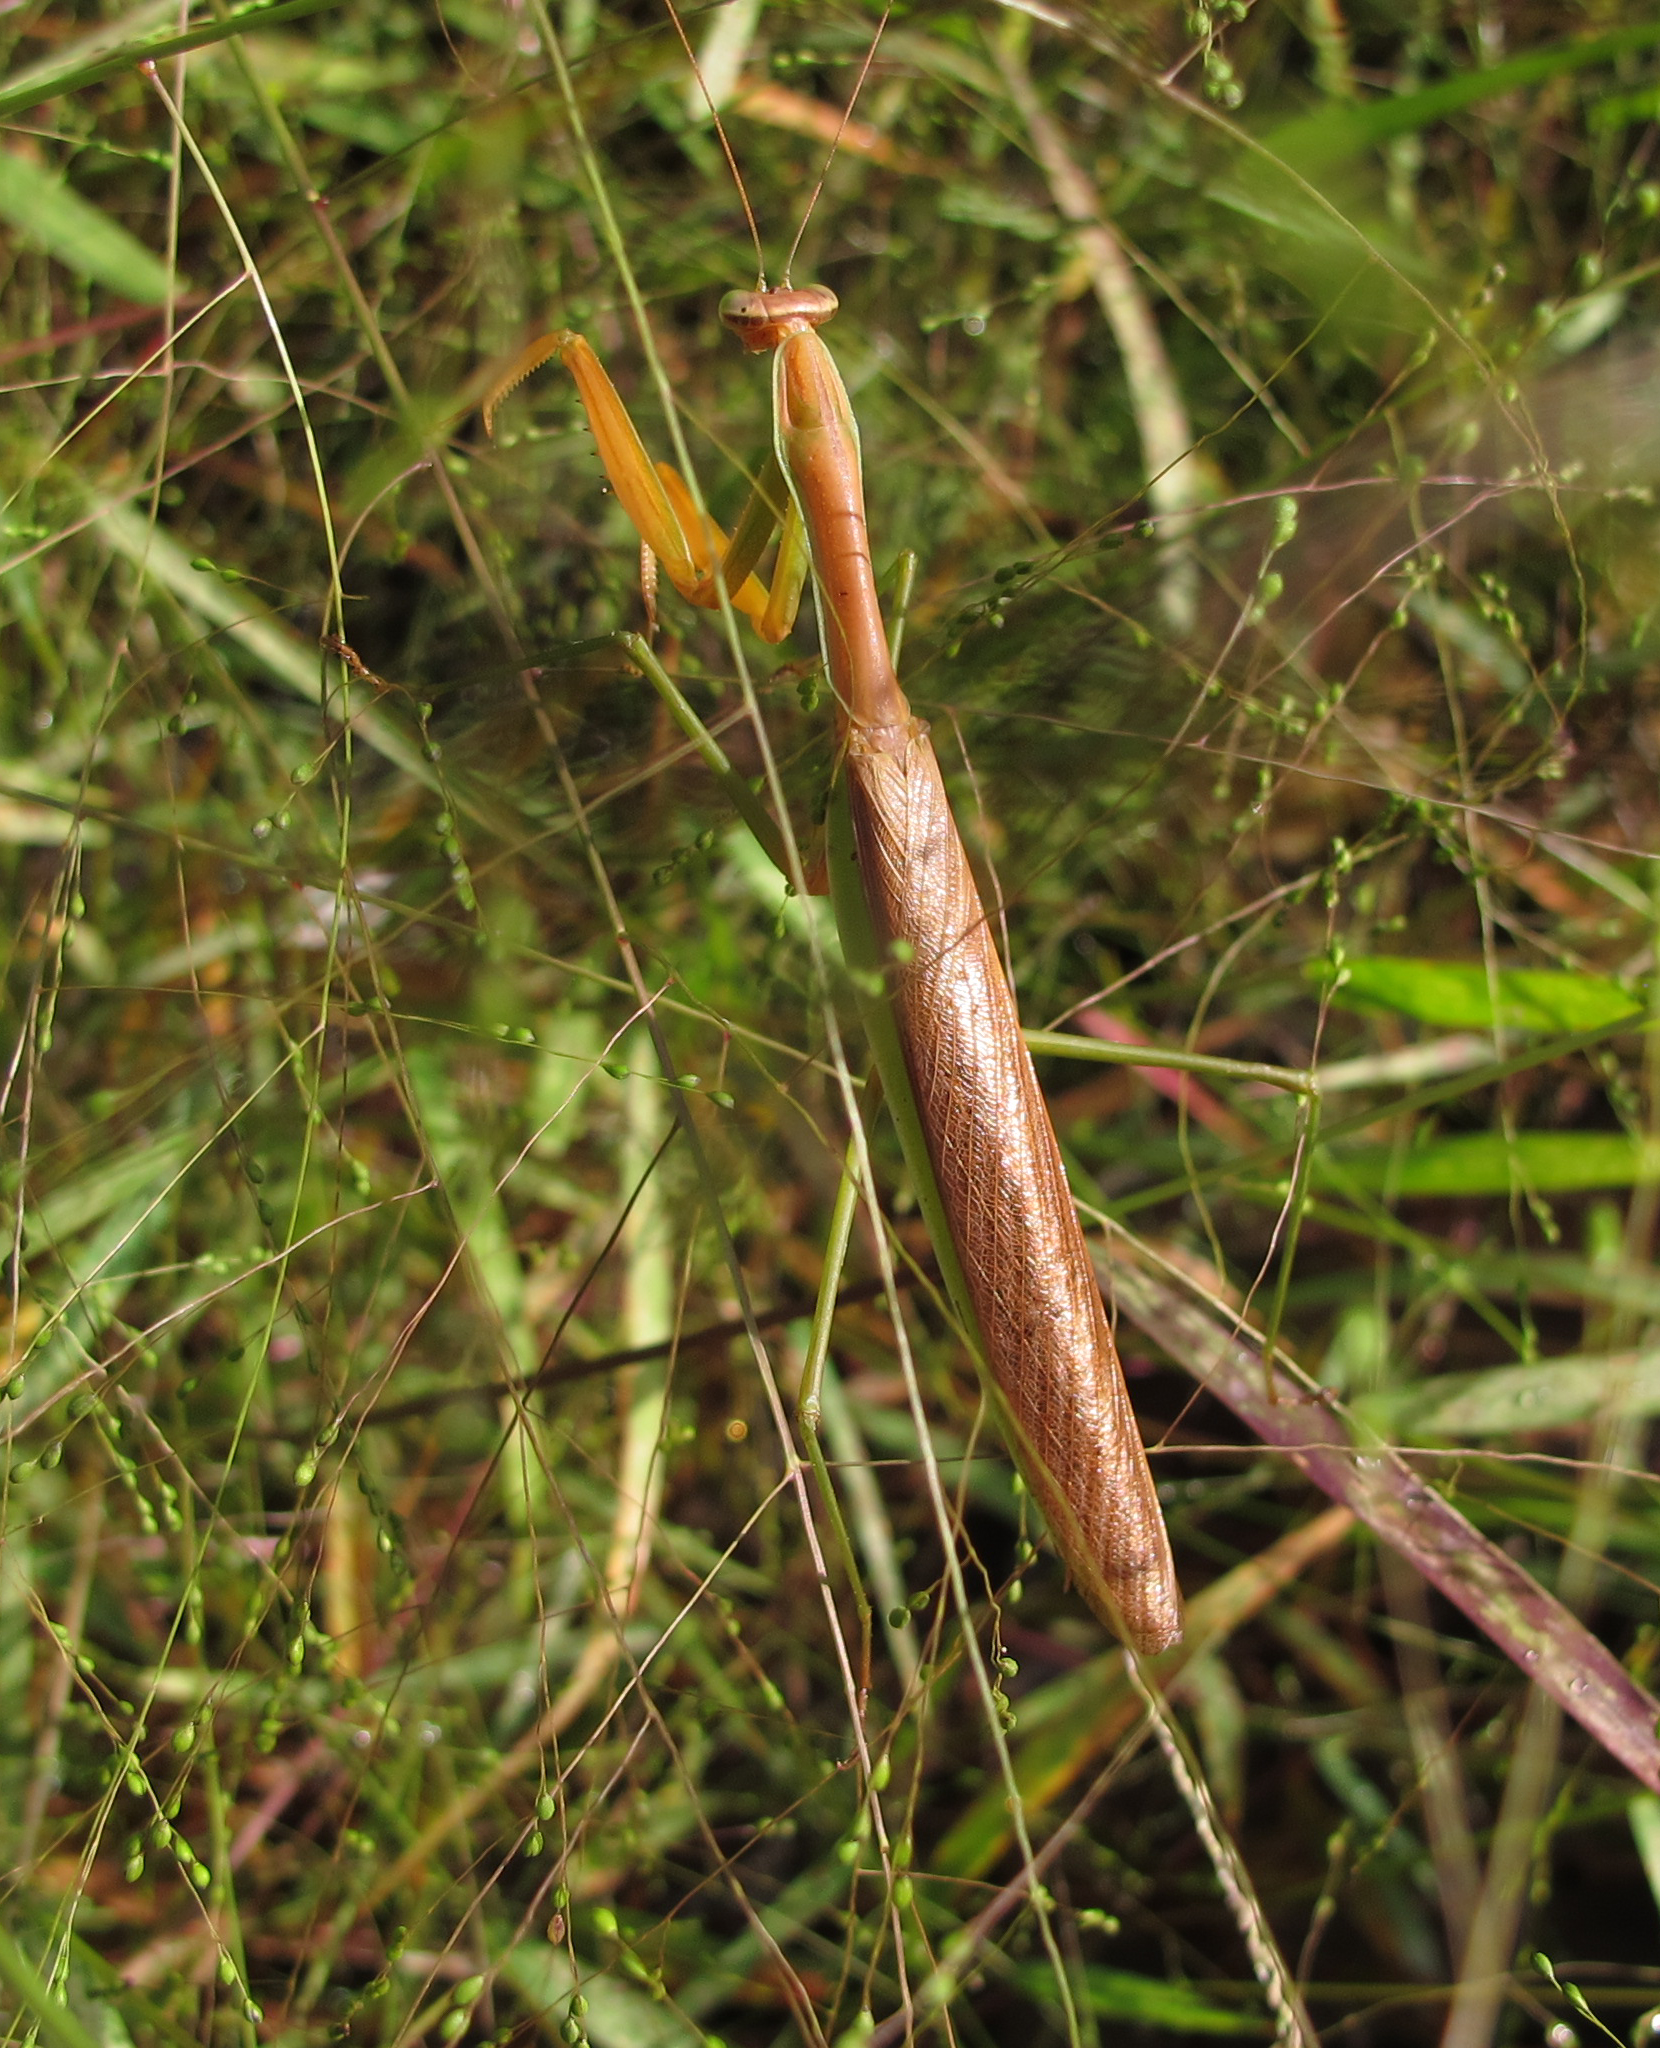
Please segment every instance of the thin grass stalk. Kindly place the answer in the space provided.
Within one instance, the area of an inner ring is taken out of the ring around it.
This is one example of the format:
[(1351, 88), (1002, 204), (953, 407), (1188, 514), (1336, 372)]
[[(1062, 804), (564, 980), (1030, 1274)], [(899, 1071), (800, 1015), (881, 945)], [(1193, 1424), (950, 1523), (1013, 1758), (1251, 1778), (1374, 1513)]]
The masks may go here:
[[(1079, 1676), (1087, 1681), (1077, 1704), (1016, 1743), (1013, 1752), (1017, 1788), (1013, 1807), (1001, 1787), (989, 1789), (958, 1819), (936, 1848), (937, 1866), (962, 1878), (982, 1878), (1007, 1851), (1012, 1837), (1011, 1813), (1019, 1808), (1036, 1812), (1056, 1806), (1087, 1769), (1130, 1734), (1139, 1710), (1126, 1673), (1124, 1650), (1115, 1647), (1082, 1666)], [(1321, 1559), (1347, 1541), (1355, 1522), (1350, 1510), (1335, 1504), (1294, 1527), (1256, 1554), (1201, 1589), (1189, 1603), (1183, 1643), (1144, 1664), (1172, 1699), (1185, 1700), (1187, 1670), (1197, 1658), (1219, 1656), (1231, 1637), (1259, 1614), (1285, 1612), (1281, 1596)]]
[(1282, 2048), (1318, 2048), (1318, 2038), (1237, 1847), (1217, 1811), (1207, 1780), (1153, 1681), (1133, 1655), (1127, 1659), (1128, 1675), (1147, 1708), (1150, 1725), (1208, 1856), (1273, 2018), (1276, 2042)]
[(74, 1659), (80, 1653), (104, 1518), (104, 1494), (95, 1490), (87, 1495), (82, 1507), (71, 1575), (57, 1621), (59, 1651), (54, 1660), (44, 1698), (37, 1703), (38, 1720), (29, 1780), (25, 1791), (14, 1859), (20, 1869), (34, 1862), (40, 1828), (57, 1781), (64, 1717), (76, 1677)]
[(1454, 1967), (1467, 1950), (1472, 1916), (1481, 1883), (1480, 1863), (1469, 1815), (1469, 1791), (1435, 1646), (1424, 1580), (1387, 1545), (1379, 1551), (1379, 1565), (1386, 1598), (1395, 1621), (1395, 1656), (1402, 1687), (1402, 1708), (1414, 1757), (1449, 1958)]
[(1535, 1864), (1537, 1834), (1550, 1800), (1560, 1752), (1563, 1716), (1560, 1704), (1540, 1688), (1529, 1692), (1514, 1743), (1508, 1777), (1447, 2020), (1441, 2036), (1441, 2048), (1490, 2048), (1511, 1989), (1516, 1943)]
[(1122, 244), (1102, 212), (1097, 192), (1073, 158), (1064, 132), (1038, 96), (1024, 58), (1030, 22), (1015, 16), (991, 41), (1004, 85), (1022, 121), (1059, 213), (1072, 227), (1077, 249), (1088, 265), (1091, 286), (1118, 348), (1142, 449), (1148, 500), (1158, 514), (1163, 535), (1160, 597), (1166, 625), (1177, 636), (1189, 635), (1197, 620), (1199, 584), (1192, 529), (1194, 511), (1211, 495), (1204, 458), (1197, 449), (1187, 409), (1151, 308)]
[(902, 1686), (907, 1692), (917, 1679), (922, 1658), (909, 1619), (898, 1619), (908, 1604), (890, 1511), (869, 1461), (870, 1455), (852, 1403), (833, 1363), (827, 1363), (820, 1388), (823, 1433), (835, 1462), (835, 1480), (848, 1497), (848, 1517), (870, 1581), (872, 1603), (881, 1619), (884, 1637)]
[[(856, 1158), (850, 1146), (833, 1208), (819, 1290), (803, 1359), (796, 1411), (798, 1429), (841, 1556), (860, 1625), (860, 1672), (867, 1685), (872, 1639), (872, 1607), (864, 1586), (835, 1485), (824, 1456), (825, 1392), (828, 1385), (840, 1395), (829, 1356), (831, 1330), (842, 1276), (861, 1195)], [(839, 1418), (844, 1415), (844, 1404), (832, 1398)]]
[[(663, 1186), (663, 1145), (668, 1133), (665, 1090), (644, 1069), (650, 1047), (637, 1035), (638, 1056), (623, 1084), (627, 1138), (622, 1184), (641, 1188), (623, 1228), (623, 1337), (629, 1347), (645, 1345), (673, 1326), (675, 1292), (668, 1209)], [(664, 1480), (662, 1441), (668, 1398), (666, 1365), (641, 1363), (627, 1368), (617, 1377), (616, 1400), (623, 1424), (617, 1483), (617, 1511), (603, 1584), (620, 1617), (626, 1619), (638, 1605), (655, 1538)]]

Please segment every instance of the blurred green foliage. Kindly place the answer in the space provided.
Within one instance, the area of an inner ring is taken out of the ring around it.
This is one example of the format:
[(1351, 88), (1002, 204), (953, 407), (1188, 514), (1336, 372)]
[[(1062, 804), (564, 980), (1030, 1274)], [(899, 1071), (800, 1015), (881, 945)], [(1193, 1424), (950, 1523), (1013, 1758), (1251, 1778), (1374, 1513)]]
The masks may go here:
[[(1102, 1632), (1064, 1585), (940, 1311), (886, 1126), (870, 1123), (897, 1244), (924, 1267), (903, 1294), (913, 1378), (856, 1230), (823, 1409), (846, 1550), (787, 1439), (846, 1134), (837, 1044), (864, 1070), (819, 902), (787, 896), (610, 636), (642, 622), (637, 547), (557, 370), (512, 396), (489, 443), (477, 404), (524, 341), (551, 324), (589, 333), (663, 455), (665, 387), (716, 517), (731, 520), (767, 441), (767, 381), (715, 319), (758, 257), (681, 37), (658, 6), (308, 5), (237, 15), (22, 5), (4, 15), (0, 860), (6, 879), (6, 1458), (0, 1592), (2, 2007), (20, 2041), (859, 2043), (918, 2000), (963, 2041), (1199, 2039), (1269, 2026), (1235, 1911), (1131, 1704), (1103, 1755), (1078, 1718), (1131, 1700)], [(1296, 1100), (1226, 1076), (1184, 1098), (1129, 1069), (1044, 1062), (1076, 1186), (1224, 1304), (1283, 1299), (1282, 1341), (1647, 1674), (1660, 1550), (1643, 1456), (1653, 1388), (1659, 367), (1654, 351), (1660, 30), (1629, 7), (1144, 5), (1037, 20), (992, 6), (733, 6), (688, 12), (772, 271), (835, 287), (834, 343), (860, 414), (878, 575), (921, 557), (905, 652), (1034, 1026), (1096, 1006), (1155, 1043), (1330, 1074), (1344, 1116), (1288, 1219)], [(1651, 1999), (1653, 1914), (1616, 1764), (1528, 1711), (1525, 1679), (1353, 1533), (1188, 1667), (1175, 1708), (1313, 2012), (1359, 2042), (1437, 2039), (1481, 1886), (1515, 1903), (1491, 1977), (1541, 1947), (1617, 2028)], [(1128, 1330), (1125, 1345), (1190, 1595), (1296, 1534), (1322, 1503)], [(667, 597), (659, 651), (747, 777), (773, 763), (809, 864), (835, 756), (810, 624), (766, 656)], [(1008, 1786), (1036, 1843), (1087, 1800), (1034, 1905), (1009, 1878)], [(971, 1558), (968, 1626), (942, 1594), (945, 1542)], [(942, 1530), (922, 1476), (932, 1457), (959, 1519)], [(1566, 2007), (1524, 1960), (1529, 2015)]]

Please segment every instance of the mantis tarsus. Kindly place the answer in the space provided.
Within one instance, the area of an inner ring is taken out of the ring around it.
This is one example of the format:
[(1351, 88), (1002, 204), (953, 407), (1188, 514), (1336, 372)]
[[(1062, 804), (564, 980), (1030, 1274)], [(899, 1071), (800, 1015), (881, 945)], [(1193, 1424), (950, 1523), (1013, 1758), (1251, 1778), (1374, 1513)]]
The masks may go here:
[[(692, 603), (716, 609), (722, 589), (772, 642), (789, 632), (810, 567), (830, 678), (837, 700), (842, 769), (831, 814), (830, 868), (839, 924), (851, 958), (859, 940), (880, 972), (885, 995), (865, 1002), (873, 1045), (912, 1171), (936, 1220), (936, 1249), (957, 1307), (969, 1324), (1007, 1435), (1065, 1559), (1089, 1601), (1142, 1652), (1162, 1651), (1180, 1636), (1180, 1602), (1166, 1532), (1102, 1301), (1017, 1013), (951, 810), (925, 723), (914, 716), (894, 670), (871, 562), (857, 428), (844, 384), (818, 330), (838, 308), (826, 287), (762, 289), (727, 294), (721, 316), (749, 351), (773, 353), (774, 448), (730, 542), (699, 515), (687, 485), (668, 464), (653, 464), (597, 356), (580, 334), (554, 333), (525, 353), (486, 410), (539, 364), (558, 357), (574, 375), (609, 479), (652, 556)], [(774, 528), (783, 528), (770, 591), (753, 573)]]

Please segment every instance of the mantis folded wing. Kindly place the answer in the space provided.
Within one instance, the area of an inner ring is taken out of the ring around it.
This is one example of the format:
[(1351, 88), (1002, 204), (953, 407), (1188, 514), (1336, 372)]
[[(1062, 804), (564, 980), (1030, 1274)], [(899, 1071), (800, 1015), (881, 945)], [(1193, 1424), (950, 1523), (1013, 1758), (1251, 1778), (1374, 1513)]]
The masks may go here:
[[(600, 361), (581, 337), (563, 332), (536, 346), (491, 401), (554, 355), (573, 370), (613, 488), (677, 589), (697, 605), (719, 605), (713, 550), (730, 600), (772, 641), (789, 632), (810, 558), (830, 676), (838, 701), (843, 766), (831, 817), (831, 877), (847, 957), (876, 971), (886, 995), (861, 999), (880, 1070), (954, 1304), (970, 1332), (1009, 1443), (1086, 1598), (1141, 1652), (1159, 1652), (1180, 1637), (1180, 1601), (1166, 1533), (1106, 1315), (1017, 1013), (943, 786), (926, 725), (913, 716), (893, 668), (872, 571), (856, 425), (844, 384), (817, 329), (837, 310), (833, 293), (811, 287), (727, 294), (721, 315), (750, 351), (774, 353), (774, 454), (731, 541), (698, 519), (683, 481), (666, 465), (652, 465)], [(752, 574), (774, 523), (784, 527), (771, 592)]]

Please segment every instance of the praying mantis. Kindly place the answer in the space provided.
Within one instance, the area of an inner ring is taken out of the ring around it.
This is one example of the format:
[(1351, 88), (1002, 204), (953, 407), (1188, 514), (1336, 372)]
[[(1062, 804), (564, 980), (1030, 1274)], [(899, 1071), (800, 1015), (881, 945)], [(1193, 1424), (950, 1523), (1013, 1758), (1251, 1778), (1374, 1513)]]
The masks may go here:
[[(609, 480), (653, 560), (691, 604), (715, 610), (723, 595), (774, 644), (790, 632), (809, 574), (814, 582), (825, 660), (837, 707), (839, 769), (829, 822), (829, 870), (839, 929), (850, 961), (866, 960), (881, 994), (860, 996), (878, 1068), (954, 1307), (963, 1321), (1007, 1441), (1085, 1598), (1139, 1652), (1155, 1654), (1180, 1639), (1181, 1607), (1169, 1543), (1107, 1317), (1015, 1005), (945, 791), (926, 723), (914, 716), (895, 671), (872, 565), (857, 426), (846, 388), (819, 330), (838, 309), (825, 286), (765, 288), (727, 293), (720, 316), (749, 352), (773, 356), (773, 447), (730, 540), (702, 516), (686, 483), (669, 464), (653, 463), (600, 359), (582, 335), (560, 330), (527, 349), (486, 402), (486, 424), (505, 395), (542, 363), (557, 359), (573, 376)], [(755, 572), (775, 528), (780, 542), (770, 587)]]

